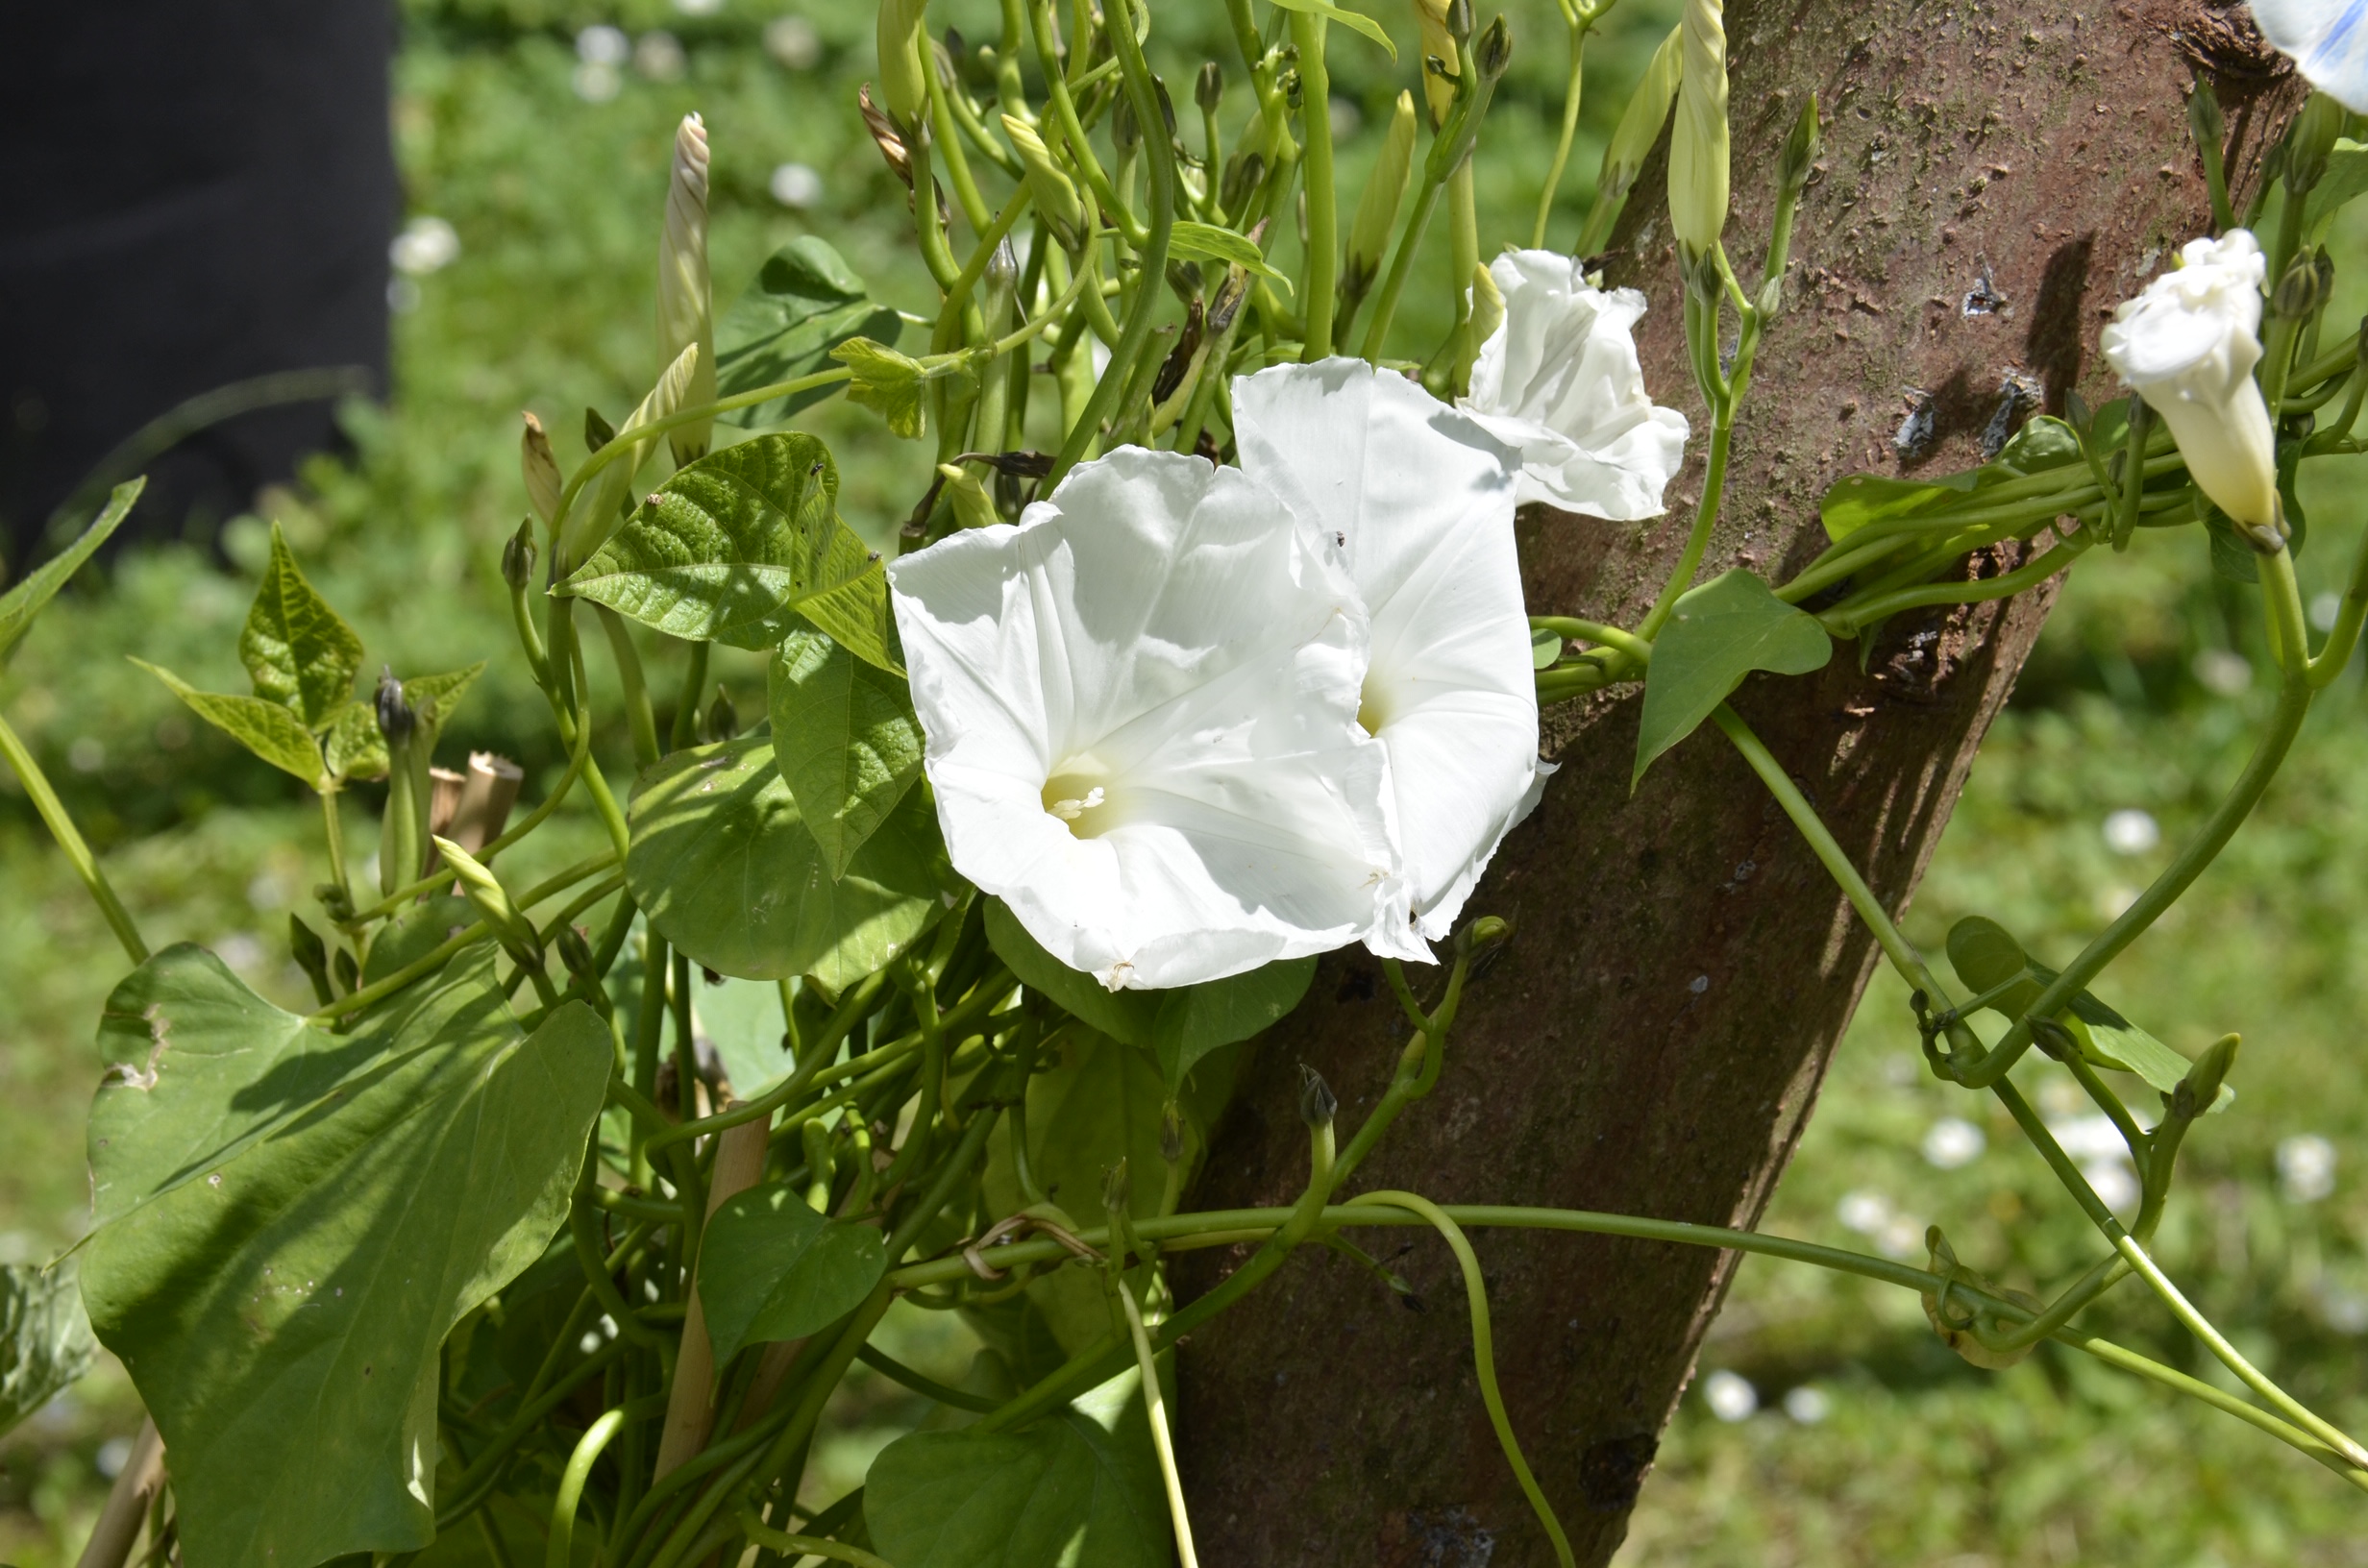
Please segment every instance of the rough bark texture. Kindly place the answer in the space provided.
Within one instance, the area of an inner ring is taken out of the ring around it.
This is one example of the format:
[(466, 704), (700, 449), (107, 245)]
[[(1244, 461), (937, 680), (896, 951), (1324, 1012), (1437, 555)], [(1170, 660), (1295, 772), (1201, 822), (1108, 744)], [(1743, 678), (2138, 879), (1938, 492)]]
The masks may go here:
[[(1975, 464), (2013, 376), (2035, 380), (2051, 410), (2076, 386), (2094, 404), (2113, 395), (2095, 347), (2101, 321), (2208, 220), (2182, 101), (2191, 67), (2216, 73), (2241, 175), (2296, 96), (2237, 12), (2174, 0), (2135, 5), (1739, 0), (1731, 8), (1737, 212), (1726, 233), (1739, 273), (1757, 276), (1778, 148), (1808, 89), (1825, 106), (1823, 169), (1802, 210), (1785, 313), (1768, 336), (1736, 444), (1736, 474), (1704, 576), (1735, 564), (1787, 576), (1821, 547), (1817, 497), (1847, 472), (1955, 471)], [(1412, 1109), (1353, 1187), (1412, 1186), (1440, 1200), (1555, 1205), (1746, 1226), (1755, 1223), (1804, 1126), (1830, 1053), (1877, 958), (1873, 943), (1792, 828), (1718, 733), (1705, 725), (1628, 794), (1639, 701), (1633, 691), (1548, 711), (1546, 743), (1563, 769), (1468, 908), (1514, 918), (1519, 934), (1468, 997), (1436, 1095)], [(1188, 1345), (1181, 1366), (1185, 1470), (1203, 1560), (1252, 1568), (1525, 1568), (1553, 1558), (1498, 1451), (1476, 1390), (1461, 1286), (1445, 1248), (1426, 1237), (1399, 1263), (1432, 1306), (1414, 1315), (1346, 1260), (1313, 1248)], [(1474, 1237), (1492, 1295), (1498, 1362), (1513, 1421), (1585, 1564), (1610, 1558), (1732, 1271), (1733, 1256), (1650, 1243), (1502, 1231)], [(2047, 609), (2039, 595), (1885, 626), (1862, 674), (1848, 644), (1820, 676), (1748, 682), (1736, 702), (1798, 780), (1888, 906), (1904, 907)], [(1328, 959), (1306, 1006), (1263, 1047), (1217, 1140), (1197, 1206), (1288, 1203), (1306, 1180), (1306, 1138), (1295, 1111), (1299, 1062), (1326, 1075), (1352, 1128), (1383, 1087), (1404, 1027), (1372, 961), (1356, 952)], [(1666, 517), (1633, 527), (1554, 516), (1524, 519), (1521, 535), (1531, 606), (1635, 624), (1675, 560), (1701, 486), (1700, 439)], [(1650, 385), (1703, 421), (1687, 375), (1659, 171), (1649, 167), (1627, 215), (1614, 280), (1645, 288), (1654, 306), (1640, 335)], [(1205, 1290), (1242, 1252), (1189, 1262), (1183, 1293)]]

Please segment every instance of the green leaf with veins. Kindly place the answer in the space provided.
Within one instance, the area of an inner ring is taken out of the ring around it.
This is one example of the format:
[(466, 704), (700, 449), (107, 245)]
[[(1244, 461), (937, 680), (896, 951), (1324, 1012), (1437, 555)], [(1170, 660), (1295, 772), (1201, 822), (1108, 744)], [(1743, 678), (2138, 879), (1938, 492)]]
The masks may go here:
[(638, 780), (629, 813), (632, 840), (625, 864), (628, 890), (660, 934), (693, 960), (725, 975), (779, 980), (810, 972), (834, 992), (884, 967), (935, 923), (959, 885), (947, 862), (928, 796), (914, 790), (854, 854), (841, 878), (831, 879), (764, 736), (677, 752), (649, 769)]
[(564, 584), (565, 589), (676, 637), (766, 649), (810, 621), (868, 662), (895, 669), (887, 642), (887, 583), (879, 559), (836, 515), (837, 474), (827, 449), (812, 435), (797, 432), (760, 436), (711, 453), (676, 474)]
[(874, 1226), (828, 1220), (808, 1208), (800, 1193), (784, 1183), (772, 1183), (735, 1194), (717, 1208), (703, 1238), (697, 1286), (719, 1371), (747, 1344), (799, 1339), (817, 1332), (859, 1307), (886, 1272), (888, 1262), (881, 1233)]
[(834, 881), (921, 775), (924, 737), (904, 681), (855, 658), (826, 635), (794, 631), (776, 652), (769, 669), (771, 736), (776, 761), (822, 851), (825, 867)]
[(927, 373), (920, 361), (866, 337), (853, 337), (830, 349), (830, 357), (849, 367), (851, 374), (847, 394), (850, 402), (881, 414), (892, 433), (905, 439), (918, 439), (926, 429), (921, 389)]
[(1196, 1063), (1210, 1052), (1258, 1033), (1295, 1009), (1315, 976), (1315, 958), (1278, 961), (1240, 975), (1180, 988), (1110, 992), (1093, 977), (1066, 966), (1038, 943), (1000, 899), (989, 898), (984, 911), (985, 930), (991, 946), (1019, 980), (1098, 1031), (1153, 1052), (1172, 1093), (1179, 1090)]
[(1017, 1433), (917, 1432), (880, 1451), (865, 1478), (864, 1515), (877, 1553), (900, 1568), (1166, 1568), (1173, 1559), (1172, 1536), (1137, 1371), (1131, 1368), (1050, 1418)]
[[(830, 368), (832, 348), (860, 335), (892, 346), (903, 327), (897, 310), (869, 298), (866, 286), (826, 240), (809, 234), (793, 240), (767, 259), (749, 287), (716, 325), (718, 396), (725, 398), (818, 373)], [(780, 424), (803, 407), (831, 396), (836, 387), (823, 387), (725, 414), (722, 420), (749, 428)]]
[(85, 1247), (82, 1286), (99, 1337), (125, 1361), (171, 1453), (180, 1532), (188, 1568), (312, 1563), (357, 1552), (409, 1552), (433, 1538), (440, 1349), (452, 1326), (536, 1259), (562, 1221), (612, 1066), (607, 1031), (591, 1008), (568, 1002), (528, 1037), (511, 1017), (487, 949), (377, 1010), (350, 1036), (310, 1025), (254, 995), (212, 955), (184, 943), (157, 955), (115, 990), (99, 1037), (112, 1069), (92, 1109), (89, 1146), (99, 1227)]
[(1648, 672), (1631, 789), (1656, 758), (1693, 732), (1753, 670), (1799, 675), (1821, 668), (1831, 659), (1832, 642), (1817, 619), (1777, 599), (1764, 579), (1738, 568), (1683, 595), (1654, 645)]
[(297, 714), (280, 703), (259, 697), (206, 693), (194, 689), (169, 671), (135, 657), (130, 661), (156, 675), (199, 717), (241, 744), (258, 757), (319, 791), (328, 787), (321, 746)]
[(37, 615), (126, 518), (147, 482), (143, 477), (115, 486), (106, 506), (70, 547), (22, 577), (0, 596), (0, 671), (4, 671)]
[(432, 737), (446, 725), (486, 667), (485, 661), (481, 660), (463, 669), (439, 674), (411, 677), (402, 681), (404, 699), (415, 712), (419, 725)]
[(0, 1436), (38, 1410), (87, 1372), (97, 1349), (79, 1296), (76, 1266), (70, 1260), (49, 1269), (19, 1263), (0, 1264)]
[(353, 701), (334, 714), (327, 733), (324, 748), (329, 774), (338, 783), (384, 777), (391, 762), (371, 702)]
[(306, 579), (290, 552), (279, 524), (273, 524), (269, 557), (239, 640), (239, 656), (250, 675), (256, 696), (288, 708), (312, 730), (325, 729), (353, 696), (354, 680), (363, 662), (362, 641)]
[[(2060, 972), (2030, 959), (2010, 932), (1989, 919), (1976, 916), (1961, 919), (1948, 934), (1947, 947), (1952, 967), (1975, 997), (1997, 992), (1983, 1005), (2010, 1020), (2021, 1017), (2060, 976)], [(2087, 991), (2078, 992), (2059, 1017), (2088, 1063), (2134, 1073), (2161, 1093), (2169, 1093), (2187, 1076), (2192, 1064), (2177, 1051), (2144, 1031)], [(2224, 1083), (2209, 1111), (2220, 1111), (2233, 1100), (2234, 1090)]]

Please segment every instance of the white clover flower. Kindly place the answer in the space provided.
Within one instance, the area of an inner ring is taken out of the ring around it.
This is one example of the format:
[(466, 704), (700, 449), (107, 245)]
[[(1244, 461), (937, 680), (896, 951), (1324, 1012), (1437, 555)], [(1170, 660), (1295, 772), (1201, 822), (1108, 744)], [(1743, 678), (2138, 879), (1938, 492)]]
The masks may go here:
[(2279, 518), (2273, 424), (2252, 372), (2262, 352), (2258, 336), (2265, 262), (2254, 234), (2238, 228), (2216, 239), (2199, 238), (2184, 246), (2178, 268), (2154, 280), (2140, 295), (2122, 304), (2102, 333), (2102, 350), (2116, 372), (2167, 423), (2196, 484), (2238, 525), (2274, 534)]
[(2306, 80), (2355, 112), (2368, 112), (2368, 29), (2362, 29), (2357, 0), (2250, 0), (2249, 9), (2263, 37), (2275, 47), (2291, 58)]
[(889, 569), (941, 826), (955, 869), (1008, 907), (1048, 951), (1114, 989), (1185, 986), (1338, 947), (1364, 934), (1399, 892), (1384, 800), (1387, 756), (1357, 723), (1368, 626), (1354, 589), (1263, 484), (1195, 457), (1125, 448), (1078, 468), (1018, 523), (962, 531)]
[(1542, 502), (1559, 508), (1616, 521), (1634, 521), (1662, 514), (1664, 490), (1682, 464), (1690, 428), (1683, 413), (1651, 403), (1632, 333), (1647, 307), (1643, 294), (1632, 289), (1599, 290), (1588, 284), (1579, 259), (1541, 250), (1509, 251), (1491, 263), (1490, 273), (1504, 300), (1504, 319), (1480, 349), (1468, 392), (1458, 404), (1521, 453), (1516, 502)]
[(1513, 527), (1516, 453), (1476, 420), (1440, 403), (1414, 383), (1357, 359), (1330, 358), (1312, 365), (1279, 366), (1235, 382), (1233, 396), (1241, 463), (1340, 555), (1369, 617), (1370, 656), (1363, 679), (1359, 720), (1388, 750), (1394, 827), (1403, 869), (1402, 894), (1367, 941), (1385, 956), (1430, 958), (1420, 938), (1443, 939), (1502, 838), (1534, 803), (1541, 781), (1534, 670)]

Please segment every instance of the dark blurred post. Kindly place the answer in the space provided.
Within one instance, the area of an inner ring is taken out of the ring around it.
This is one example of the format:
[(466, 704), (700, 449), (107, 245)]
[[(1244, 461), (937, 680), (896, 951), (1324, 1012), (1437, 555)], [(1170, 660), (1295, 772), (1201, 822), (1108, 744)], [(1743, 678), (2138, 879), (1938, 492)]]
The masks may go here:
[[(12, 6), (0, 44), (0, 582), (37, 547), (53, 512), (118, 444), (195, 397), (275, 373), (350, 369), (346, 388), (383, 388), (387, 355), (387, 247), (399, 208), (389, 127), (388, 70), (394, 25), (389, 0), (109, 0), (105, 3)], [(228, 401), (274, 403), (194, 431), (150, 469), (155, 477), (134, 526), (176, 533), (190, 515), (215, 520), (249, 505), (255, 491), (334, 439), (331, 375), (250, 386)]]

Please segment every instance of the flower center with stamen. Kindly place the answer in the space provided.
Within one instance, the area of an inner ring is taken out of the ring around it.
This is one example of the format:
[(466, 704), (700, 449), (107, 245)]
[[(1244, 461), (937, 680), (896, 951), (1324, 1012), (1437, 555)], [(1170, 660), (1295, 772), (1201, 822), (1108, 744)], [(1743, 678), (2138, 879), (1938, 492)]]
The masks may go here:
[(1046, 812), (1066, 824), (1072, 833), (1080, 838), (1093, 838), (1112, 823), (1105, 808), (1109, 797), (1102, 780), (1106, 775), (1100, 765), (1090, 758), (1080, 757), (1067, 760), (1043, 785), (1041, 796)]

